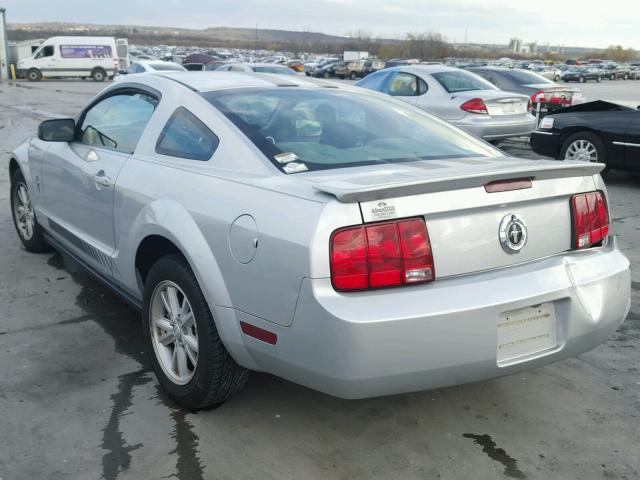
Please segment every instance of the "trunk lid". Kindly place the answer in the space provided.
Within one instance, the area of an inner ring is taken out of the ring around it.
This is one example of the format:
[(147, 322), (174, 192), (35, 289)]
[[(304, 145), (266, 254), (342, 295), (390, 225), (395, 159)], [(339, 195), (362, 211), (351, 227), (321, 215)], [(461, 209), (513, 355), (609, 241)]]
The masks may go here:
[(513, 115), (520, 116), (528, 113), (528, 106), (529, 98), (523, 95), (497, 90), (479, 90), (477, 91), (460, 92), (452, 95), (452, 100), (455, 99), (462, 105), (467, 101), (475, 98), (479, 98), (483, 100), (487, 108), (488, 114), (492, 116), (498, 116)]
[[(425, 218), (433, 251), (437, 279), (507, 266), (550, 256), (570, 249), (572, 224), (569, 200), (574, 193), (593, 191), (595, 187), (593, 176), (602, 169), (602, 165), (579, 162), (535, 161), (506, 158), (475, 158), (467, 159), (423, 161), (364, 168), (359, 172), (316, 172), (306, 178), (314, 182), (314, 189), (333, 195), (341, 202), (358, 202), (364, 222), (420, 216)], [(527, 233), (526, 244), (517, 254), (507, 252), (500, 241), (499, 234), (501, 223), (515, 214), (524, 222)], [(530, 188), (489, 193), (484, 189), (487, 183), (503, 180), (524, 178), (532, 180)]]

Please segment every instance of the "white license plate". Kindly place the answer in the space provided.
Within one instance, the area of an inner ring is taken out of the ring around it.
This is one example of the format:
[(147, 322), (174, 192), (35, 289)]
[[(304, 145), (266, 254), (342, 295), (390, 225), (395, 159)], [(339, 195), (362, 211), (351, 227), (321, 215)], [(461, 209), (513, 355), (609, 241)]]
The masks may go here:
[(553, 303), (546, 303), (539, 305), (502, 313), (499, 318), (497, 332), (498, 337), (497, 348), (497, 364), (504, 363), (549, 349), (556, 345), (555, 311)]
[(516, 111), (516, 104), (514, 103), (503, 103), (502, 106), (503, 113), (507, 114), (508, 113), (515, 113)]

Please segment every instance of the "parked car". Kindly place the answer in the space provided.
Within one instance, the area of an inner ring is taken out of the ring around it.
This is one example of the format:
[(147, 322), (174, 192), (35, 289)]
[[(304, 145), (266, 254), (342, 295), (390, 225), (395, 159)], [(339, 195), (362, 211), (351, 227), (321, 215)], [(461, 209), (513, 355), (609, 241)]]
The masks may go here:
[(372, 73), (386, 68), (386, 64), (384, 61), (372, 59), (369, 59), (364, 62), (362, 73), (362, 78)]
[(296, 75), (295, 71), (288, 67), (283, 65), (267, 63), (243, 63), (240, 62), (236, 63), (228, 63), (217, 68), (216, 71), (250, 72), (261, 73), (267, 73), (283, 75)]
[(565, 71), (562, 73), (561, 77), (564, 82), (575, 82), (584, 83), (591, 80), (598, 82), (602, 80), (603, 75), (601, 69), (597, 68), (583, 67), (576, 67)]
[(536, 119), (529, 113), (529, 100), (527, 96), (502, 91), (481, 77), (467, 71), (443, 65), (418, 65), (412, 66), (388, 68), (372, 74), (360, 81), (355, 85), (388, 94), (427, 111), (467, 131), (487, 140), (498, 140), (511, 137), (529, 135), (536, 125)]
[(555, 81), (559, 81), (563, 72), (559, 69), (553, 66), (541, 65), (536, 65), (532, 67), (531, 66), (530, 70), (536, 73), (549, 80)]
[(319, 67), (311, 73), (311, 76), (319, 78), (329, 78), (337, 76), (339, 71), (341, 75), (347, 75), (347, 62), (341, 61), (327, 63), (323, 66)]
[(221, 60), (215, 60), (205, 63), (183, 63), (182, 66), (188, 71), (213, 71), (224, 65), (226, 65), (228, 62)]
[(600, 66), (604, 73), (605, 78), (609, 78), (611, 80), (622, 79), (626, 80), (630, 78), (629, 77), (630, 68), (626, 66), (622, 65), (614, 64), (608, 63), (610, 64), (604, 64)]
[(322, 68), (327, 65), (341, 61), (341, 59), (333, 57), (325, 57), (317, 61), (307, 62), (304, 64), (304, 68), (305, 74), (309, 76), (313, 74), (317, 69)]
[(83, 37), (59, 36), (50, 38), (44, 41), (31, 57), (24, 58), (18, 61), (16, 71), (18, 77), (25, 77), (30, 81), (39, 81), (44, 77), (51, 78), (70, 77), (91, 78), (95, 81), (101, 82), (116, 75), (119, 69), (119, 62), (115, 39), (111, 37)]
[(630, 108), (604, 101), (595, 101), (573, 107), (569, 107), (558, 111), (542, 120), (538, 129), (533, 132), (531, 139), (531, 147), (536, 153), (558, 159), (577, 160), (602, 163), (609, 168), (640, 172), (640, 110)]
[(169, 71), (186, 71), (186, 69), (180, 64), (173, 62), (168, 62), (160, 60), (140, 60), (132, 63), (127, 70), (120, 72), (114, 77), (114, 81), (121, 81), (129, 79), (128, 75), (133, 74), (139, 74)]
[(305, 71), (304, 68), (304, 64), (299, 60), (290, 60), (285, 63), (285, 65), (294, 71), (299, 73), (303, 73)]
[(533, 72), (517, 69), (509, 69), (498, 67), (481, 67), (468, 70), (481, 76), (502, 90), (527, 95), (531, 98), (533, 110), (541, 117), (554, 110), (575, 104), (584, 103), (585, 99), (580, 89), (559, 85)]
[(9, 155), (11, 210), (20, 241), (28, 251), (43, 252), (52, 246), (71, 257), (142, 312), (144, 342), (160, 384), (180, 406), (200, 408), (221, 403), (244, 387), (249, 370), (259, 370), (343, 398), (362, 398), (441, 387), (516, 373), (580, 354), (605, 341), (620, 325), (630, 308), (630, 265), (610, 233), (606, 189), (598, 173), (602, 165), (516, 159), (411, 105), (357, 87), (317, 85), (297, 76), (281, 76), (278, 80), (228, 73), (178, 73), (141, 75), (128, 84), (112, 83), (75, 118), (46, 120), (37, 133)]

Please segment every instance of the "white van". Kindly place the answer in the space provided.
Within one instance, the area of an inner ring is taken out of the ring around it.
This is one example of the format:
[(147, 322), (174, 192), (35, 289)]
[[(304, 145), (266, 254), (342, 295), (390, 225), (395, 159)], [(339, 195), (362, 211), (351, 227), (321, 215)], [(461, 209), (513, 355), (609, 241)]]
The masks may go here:
[(95, 81), (101, 82), (108, 78), (112, 78), (118, 70), (118, 60), (115, 39), (111, 37), (82, 37), (60, 36), (49, 38), (34, 52), (32, 56), (19, 61), (17, 67), (17, 73), (19, 77), (25, 77), (32, 81), (38, 81), (45, 77), (51, 78), (60, 77), (90, 77)]

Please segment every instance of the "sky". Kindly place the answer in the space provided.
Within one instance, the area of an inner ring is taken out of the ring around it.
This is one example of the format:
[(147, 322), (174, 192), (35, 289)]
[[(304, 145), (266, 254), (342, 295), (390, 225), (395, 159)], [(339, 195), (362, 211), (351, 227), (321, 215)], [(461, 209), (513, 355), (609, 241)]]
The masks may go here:
[(315, 31), (332, 34), (343, 35), (360, 30), (385, 38), (402, 38), (406, 32), (440, 32), (448, 41), (463, 42), (466, 34), (468, 42), (506, 44), (513, 35), (527, 42), (534, 41), (545, 44), (601, 48), (618, 44), (640, 50), (640, 0), (537, 0), (533, 1), (513, 0), (254, 0), (56, 0), (0, 0), (0, 5), (7, 9), (7, 23), (22, 23), (51, 21), (200, 28), (217, 26), (263, 28)]

